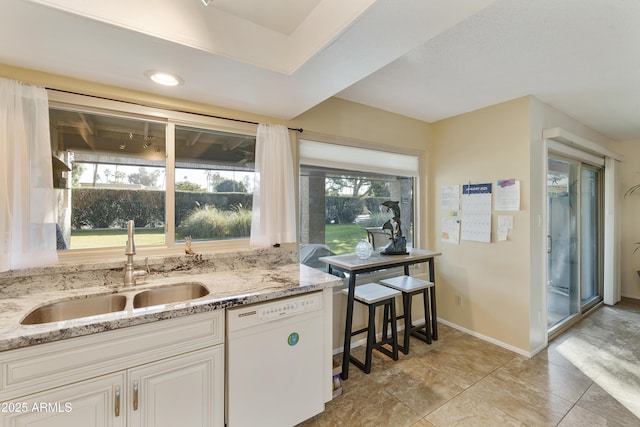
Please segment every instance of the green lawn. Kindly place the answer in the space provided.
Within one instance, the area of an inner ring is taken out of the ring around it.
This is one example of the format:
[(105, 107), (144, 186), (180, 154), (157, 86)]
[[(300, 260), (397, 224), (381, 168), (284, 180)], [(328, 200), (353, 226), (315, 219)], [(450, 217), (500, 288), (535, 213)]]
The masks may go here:
[(363, 238), (367, 238), (367, 234), (365, 229), (363, 226), (355, 224), (334, 224), (325, 226), (325, 243), (336, 254), (350, 253), (354, 252), (356, 244)]
[[(126, 245), (127, 233), (126, 229), (102, 229), (98, 230), (73, 230), (71, 234), (71, 249), (81, 249), (101, 247), (124, 247)], [(354, 249), (359, 240), (368, 237), (363, 226), (354, 224), (336, 224), (325, 226), (326, 243), (334, 253), (339, 254), (354, 252)], [(163, 228), (137, 228), (135, 231), (135, 241), (137, 246), (146, 245), (156, 245), (165, 243), (165, 236)]]
[[(100, 229), (98, 230), (72, 230), (71, 235), (71, 249), (81, 249), (101, 247), (125, 247), (127, 238), (127, 229)], [(135, 231), (135, 241), (136, 245), (156, 245), (165, 243), (165, 236), (163, 228), (137, 228)]]

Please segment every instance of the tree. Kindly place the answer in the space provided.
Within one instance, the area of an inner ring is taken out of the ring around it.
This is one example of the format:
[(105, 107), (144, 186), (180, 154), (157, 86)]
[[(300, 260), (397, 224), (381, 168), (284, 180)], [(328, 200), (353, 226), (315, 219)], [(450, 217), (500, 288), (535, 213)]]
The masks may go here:
[(85, 170), (85, 168), (83, 164), (82, 163), (74, 162), (72, 168), (72, 185), (73, 187), (77, 187), (79, 186), (81, 177)]
[(217, 185), (214, 189), (218, 192), (243, 192), (241, 193), (247, 192), (245, 185), (241, 182), (229, 179), (226, 179)]
[(250, 177), (247, 175), (246, 174), (242, 180), (242, 183), (245, 187), (248, 193), (250, 190), (251, 192), (252, 184)]
[(114, 174), (115, 183), (116, 182), (122, 182), (126, 176), (126, 173), (125, 173), (121, 171), (116, 171)]
[(140, 167), (137, 173), (129, 174), (128, 179), (129, 183), (134, 184), (138, 184), (142, 185), (146, 187), (155, 187), (158, 185), (156, 184), (158, 177), (159, 179), (160, 171), (155, 169), (153, 172), (149, 173), (145, 167)]
[(196, 183), (193, 183), (186, 180), (176, 183), (175, 187), (176, 191), (202, 192), (206, 191), (203, 187)]
[(348, 189), (349, 194), (348, 195), (354, 197), (381, 197), (388, 196), (389, 192), (384, 181), (380, 180), (374, 180), (366, 178), (336, 178), (330, 177), (326, 179), (326, 191), (327, 195), (335, 196), (344, 195)]
[(214, 191), (218, 185), (224, 181), (226, 179), (218, 172), (214, 172), (209, 170), (204, 173), (206, 173), (207, 181), (207, 190), (210, 191)]

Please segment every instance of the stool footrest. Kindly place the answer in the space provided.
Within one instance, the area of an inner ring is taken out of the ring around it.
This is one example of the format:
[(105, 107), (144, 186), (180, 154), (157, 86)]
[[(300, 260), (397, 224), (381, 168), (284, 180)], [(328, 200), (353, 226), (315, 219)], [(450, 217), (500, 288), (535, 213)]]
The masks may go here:
[[(430, 344), (431, 344), (431, 338), (430, 334), (426, 334), (424, 330), (423, 329), (416, 329), (416, 330), (409, 331), (411, 335), (421, 340)], [(425, 327), (421, 326), (421, 328)]]

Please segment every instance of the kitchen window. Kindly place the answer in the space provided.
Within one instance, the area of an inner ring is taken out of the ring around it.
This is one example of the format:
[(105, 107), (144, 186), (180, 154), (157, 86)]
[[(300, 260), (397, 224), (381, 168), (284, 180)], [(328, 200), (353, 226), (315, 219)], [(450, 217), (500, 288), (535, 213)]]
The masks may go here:
[(58, 197), (58, 251), (124, 248), (127, 236), (126, 224), (129, 219), (135, 220), (136, 246), (161, 249), (184, 245), (185, 239), (205, 246), (207, 242), (248, 241), (250, 231), (256, 126), (192, 114), (175, 112), (130, 104), (50, 91), (50, 127), (54, 165), (54, 183)]
[[(329, 250), (335, 254), (352, 252), (359, 240), (368, 236), (367, 229), (378, 229), (393, 216), (382, 204), (386, 200), (400, 201), (402, 231), (407, 240), (407, 247), (415, 247), (415, 215), (417, 179), (419, 162), (417, 156), (380, 150), (307, 140), (300, 140), (300, 216), (301, 256), (313, 258), (313, 253)], [(322, 267), (321, 263), (316, 266), (312, 258), (309, 263), (316, 267)]]

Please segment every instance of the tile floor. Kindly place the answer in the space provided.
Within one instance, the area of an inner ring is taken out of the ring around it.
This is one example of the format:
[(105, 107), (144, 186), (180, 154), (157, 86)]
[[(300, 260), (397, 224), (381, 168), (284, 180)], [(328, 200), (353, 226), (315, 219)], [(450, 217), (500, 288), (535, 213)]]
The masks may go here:
[(409, 355), (403, 355), (395, 362), (375, 351), (372, 373), (367, 375), (351, 364), (348, 380), (343, 382), (343, 394), (328, 403), (324, 412), (299, 425), (305, 427), (328, 426), (411, 426), (415, 427), (442, 426), (640, 426), (640, 302), (627, 299), (613, 307), (603, 306), (550, 343), (547, 349), (530, 359), (443, 325), (439, 327), (439, 340), (430, 346), (412, 338)]

